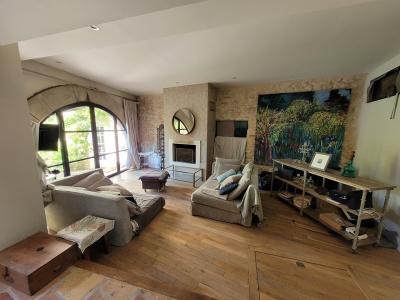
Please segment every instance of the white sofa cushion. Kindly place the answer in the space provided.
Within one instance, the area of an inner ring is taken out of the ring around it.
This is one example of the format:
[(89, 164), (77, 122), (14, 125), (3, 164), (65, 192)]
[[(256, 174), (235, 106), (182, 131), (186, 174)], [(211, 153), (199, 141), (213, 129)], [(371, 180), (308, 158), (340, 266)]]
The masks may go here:
[(251, 172), (247, 172), (249, 173), (245, 173), (239, 181), (238, 183), (238, 187), (237, 187), (230, 193), (229, 194), (227, 200), (233, 200), (237, 198), (243, 193), (244, 193), (250, 184), (251, 182)]

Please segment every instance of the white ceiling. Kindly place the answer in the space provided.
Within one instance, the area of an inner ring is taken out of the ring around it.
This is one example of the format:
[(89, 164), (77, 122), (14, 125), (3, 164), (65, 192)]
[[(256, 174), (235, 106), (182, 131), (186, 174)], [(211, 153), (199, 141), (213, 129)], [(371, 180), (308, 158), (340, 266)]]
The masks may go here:
[(88, 26), (94, 24), (109, 22), (124, 18), (141, 15), (178, 6), (199, 2), (205, 0), (99, 0), (0, 0), (0, 45), (8, 44), (31, 38), (62, 32)]
[(88, 27), (19, 42), (22, 59), (35, 59), (40, 62), (134, 94), (161, 93), (163, 87), (209, 82), (220, 84), (235, 83), (256, 83), (271, 80), (343, 75), (367, 72), (379, 63), (400, 51), (400, 19), (397, 14), (400, 9), (400, 0), (301, 0), (209, 0), (178, 7), (176, 0), (173, 7), (102, 24), (100, 31), (91, 31)]

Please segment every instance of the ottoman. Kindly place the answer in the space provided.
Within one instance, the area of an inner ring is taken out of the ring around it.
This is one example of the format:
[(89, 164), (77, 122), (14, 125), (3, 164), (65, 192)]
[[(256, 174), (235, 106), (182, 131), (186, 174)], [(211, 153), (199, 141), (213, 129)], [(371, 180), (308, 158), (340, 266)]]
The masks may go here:
[(159, 192), (165, 190), (165, 185), (169, 176), (170, 176), (168, 172), (164, 170), (165, 171), (156, 172), (156, 171), (149, 174), (146, 174), (138, 178), (142, 181), (142, 187), (145, 191), (148, 189), (158, 190)]

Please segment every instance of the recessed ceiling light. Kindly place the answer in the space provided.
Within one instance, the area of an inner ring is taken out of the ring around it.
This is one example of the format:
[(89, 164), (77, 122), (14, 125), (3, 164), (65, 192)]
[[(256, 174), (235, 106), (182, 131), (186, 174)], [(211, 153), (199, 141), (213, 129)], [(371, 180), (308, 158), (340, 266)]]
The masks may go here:
[(99, 31), (100, 29), (100, 27), (96, 25), (90, 25), (89, 28), (95, 31)]

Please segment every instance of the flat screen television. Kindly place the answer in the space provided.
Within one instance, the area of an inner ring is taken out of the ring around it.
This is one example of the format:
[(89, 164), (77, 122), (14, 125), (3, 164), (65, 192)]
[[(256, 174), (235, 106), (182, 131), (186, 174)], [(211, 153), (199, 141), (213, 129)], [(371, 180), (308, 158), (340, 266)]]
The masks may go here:
[(39, 130), (39, 150), (42, 151), (58, 151), (59, 129), (59, 125), (41, 124)]

